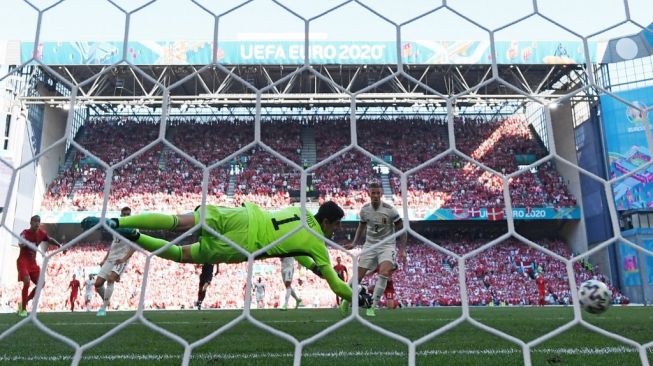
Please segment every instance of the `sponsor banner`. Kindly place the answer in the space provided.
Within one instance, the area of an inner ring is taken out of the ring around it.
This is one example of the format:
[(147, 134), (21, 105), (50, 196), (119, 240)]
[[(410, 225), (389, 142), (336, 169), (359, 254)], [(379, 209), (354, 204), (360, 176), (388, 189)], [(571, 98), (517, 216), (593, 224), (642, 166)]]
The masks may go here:
[[(634, 106), (629, 106), (610, 96), (606, 95), (600, 96), (600, 103), (602, 112), (610, 178), (618, 177), (631, 172), (650, 161), (651, 157), (650, 148), (646, 140), (645, 126), (649, 123), (649, 116), (645, 109), (653, 104), (653, 87), (642, 88), (615, 93), (619, 98), (627, 101)], [(612, 185), (615, 202), (617, 210), (623, 210), (640, 209), (653, 207), (653, 167), (649, 167), (619, 181)]]
[(621, 259), (622, 268), (623, 286), (637, 286), (641, 285), (640, 273), (638, 255), (638, 251), (632, 247), (625, 244), (619, 243), (618, 246)]
[[(21, 63), (25, 63), (34, 57), (47, 65), (110, 65), (122, 61), (123, 42), (119, 41), (93, 42), (84, 41), (68, 42), (42, 42), (35, 49), (33, 42), (21, 42)], [(411, 40), (402, 42), (399, 53), (404, 64), (492, 64), (492, 57), (489, 40), (482, 41), (462, 40)], [(311, 41), (308, 47), (309, 59), (311, 64), (397, 64), (398, 53), (395, 41)], [(584, 44), (579, 41), (496, 41), (496, 56), (498, 64), (585, 64)], [(212, 63), (212, 41), (201, 40), (195, 41), (148, 41), (128, 42), (125, 58), (128, 62), (138, 65), (200, 65)], [(221, 41), (218, 46), (217, 61), (223, 64), (266, 64), (275, 65), (286, 64), (300, 65), (304, 63), (305, 45), (304, 41)], [(603, 47), (594, 42), (588, 42), (590, 61), (601, 60)]]
[[(410, 221), (447, 221), (464, 220), (495, 221), (506, 220), (505, 213), (503, 208), (466, 208), (444, 209), (412, 209), (411, 207), (408, 211)], [(513, 208), (513, 216), (515, 220), (544, 220), (569, 219), (576, 220), (580, 219), (580, 209), (576, 207), (547, 208)], [(85, 216), (101, 216), (101, 211), (43, 211), (38, 213), (41, 217), (43, 223), (59, 224), (80, 223)], [(345, 210), (345, 216), (342, 221), (359, 221), (359, 211), (355, 210)], [(106, 217), (119, 217), (120, 211), (108, 211)], [(309, 210), (316, 214), (317, 208), (309, 208)]]
[[(648, 277), (647, 281), (649, 285), (653, 285), (653, 256), (650, 256), (645, 254), (644, 257), (645, 255), (646, 268)], [(646, 240), (642, 241), (642, 247), (648, 250), (653, 252), (653, 240)]]

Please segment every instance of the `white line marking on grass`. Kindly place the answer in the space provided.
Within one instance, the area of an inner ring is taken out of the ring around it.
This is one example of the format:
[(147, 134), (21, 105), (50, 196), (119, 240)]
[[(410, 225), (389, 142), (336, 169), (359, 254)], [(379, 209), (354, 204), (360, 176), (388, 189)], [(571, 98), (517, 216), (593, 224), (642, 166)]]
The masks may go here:
[[(113, 325), (122, 324), (124, 321), (106, 321), (84, 322), (47, 322), (46, 320), (45, 325), (69, 326), (90, 325)], [(338, 319), (329, 320), (319, 319), (312, 319), (297, 320), (289, 319), (287, 320), (260, 320), (265, 323), (335, 323)], [(399, 322), (403, 323), (410, 322), (421, 322), (444, 321), (450, 322), (458, 318), (455, 317), (450, 318), (419, 318), (397, 319), (391, 319), (383, 322)], [(197, 324), (197, 321), (160, 321), (148, 319), (156, 324)], [(0, 326), (10, 326), (16, 323), (0, 323)], [(559, 318), (563, 320), (568, 318)], [(229, 322), (226, 319), (224, 323)]]
[[(583, 348), (558, 348), (534, 349), (532, 353), (577, 355), (604, 355), (630, 353), (636, 353), (635, 348), (621, 347), (612, 347), (592, 348), (587, 347)], [(224, 359), (231, 360), (256, 359), (283, 358), (293, 358), (294, 354), (289, 352), (285, 353), (258, 353), (195, 353), (191, 355), (191, 359), (202, 360)], [(361, 357), (407, 357), (407, 353), (400, 351), (372, 352), (364, 351), (343, 351), (339, 352), (303, 352), (303, 358), (338, 358)], [(460, 350), (430, 350), (417, 352), (417, 356), (451, 356), (460, 355), (473, 356), (522, 354), (521, 350), (516, 349), (482, 349)], [(82, 361), (104, 361), (127, 360), (153, 361), (158, 360), (174, 360), (181, 359), (181, 355), (173, 354), (135, 354), (100, 355), (93, 355), (83, 356)], [(73, 359), (70, 355), (38, 356), (22, 356), (0, 355), (0, 362), (31, 361), (47, 361), (52, 362), (69, 360)], [(653, 353), (649, 348), (648, 353)]]

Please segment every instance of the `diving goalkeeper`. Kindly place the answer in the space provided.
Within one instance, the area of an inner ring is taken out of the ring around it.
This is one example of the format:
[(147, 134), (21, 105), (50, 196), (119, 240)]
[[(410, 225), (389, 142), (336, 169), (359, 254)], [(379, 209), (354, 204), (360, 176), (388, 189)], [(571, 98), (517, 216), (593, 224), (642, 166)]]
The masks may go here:
[[(273, 212), (261, 210), (256, 204), (246, 203), (242, 207), (232, 208), (210, 205), (206, 206), (206, 224), (211, 228), (242, 248), (251, 253), (279, 239), (286, 234), (301, 225), (301, 209), (296, 206)], [(352, 289), (338, 277), (332, 267), (325, 242), (302, 228), (259, 257), (293, 257), (302, 265), (326, 280), (334, 294), (351, 302)], [(185, 231), (200, 223), (200, 212), (197, 210), (191, 214), (175, 215), (150, 213), (107, 219), (107, 225), (146, 250), (153, 252), (165, 246), (168, 241), (140, 233), (137, 229), (149, 230)], [(173, 245), (160, 252), (157, 256), (177, 262), (202, 264), (211, 263), (237, 263), (246, 261), (247, 257), (229, 244), (201, 229), (198, 242), (184, 246)], [(314, 216), (307, 211), (307, 225), (317, 233), (327, 238), (331, 238), (335, 230), (339, 228), (344, 212), (336, 203), (329, 201), (322, 204)], [(82, 220), (81, 225), (85, 231), (99, 223), (99, 218), (91, 216)]]

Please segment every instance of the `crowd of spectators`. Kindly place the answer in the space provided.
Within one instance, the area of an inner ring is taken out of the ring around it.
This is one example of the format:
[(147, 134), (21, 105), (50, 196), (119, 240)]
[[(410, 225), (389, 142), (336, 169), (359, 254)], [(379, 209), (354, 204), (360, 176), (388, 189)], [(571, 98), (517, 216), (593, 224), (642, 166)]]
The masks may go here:
[[(347, 209), (358, 209), (367, 201), (366, 183), (380, 175), (368, 153), (390, 162), (402, 172), (426, 163), (407, 177), (407, 203), (412, 208), (461, 208), (504, 207), (501, 178), (456, 154), (450, 154), (434, 162), (428, 161), (449, 147), (446, 121), (437, 118), (395, 117), (388, 119), (361, 119), (357, 121), (359, 148), (351, 147), (349, 120), (342, 117), (322, 117), (304, 118), (266, 117), (261, 124), (261, 144), (254, 144), (254, 119), (250, 117), (198, 121), (189, 117), (169, 119), (166, 128), (166, 140), (194, 160), (212, 168), (209, 175), (207, 200), (211, 203), (229, 205), (250, 201), (267, 208), (283, 207), (291, 203), (290, 192), (298, 192), (300, 185), (300, 171), (268, 151), (267, 146), (299, 166), (307, 166), (303, 157), (302, 129), (312, 129), (315, 135), (317, 162), (336, 155), (332, 161), (315, 169), (309, 189), (317, 191), (321, 200), (334, 200)], [(176, 212), (192, 210), (201, 198), (202, 168), (161, 141), (123, 165), (117, 166), (111, 178), (109, 208), (114, 210), (125, 204), (137, 209)], [(518, 169), (518, 157), (541, 158), (547, 153), (520, 116), (494, 120), (456, 118), (454, 129), (458, 150), (499, 173), (506, 174)], [(96, 157), (112, 166), (148, 145), (160, 135), (159, 120), (127, 120), (111, 118), (95, 118), (88, 121), (77, 137), (77, 141)], [(96, 210), (102, 207), (106, 177), (104, 169), (79, 151), (74, 151), (71, 169), (64, 169), (50, 184), (41, 206), (43, 210)], [(549, 161), (508, 180), (513, 207), (567, 207), (577, 205), (563, 179)], [(389, 180), (395, 206), (403, 205), (399, 176), (390, 171)]]
[[(471, 305), (485, 306), (496, 305), (516, 306), (537, 304), (537, 290), (535, 279), (537, 274), (544, 275), (548, 302), (567, 306), (572, 301), (564, 263), (516, 240), (507, 240), (481, 252), (465, 261), (467, 295)], [(410, 237), (407, 249), (408, 257), (407, 268), (401, 264), (393, 277), (397, 298), (403, 307), (461, 305), (458, 275), (458, 264), (455, 259), (429, 245)], [(74, 273), (81, 281), (99, 270), (99, 263), (108, 247), (108, 243), (96, 242), (79, 245), (52, 257), (47, 266), (44, 291), (39, 303), (40, 311), (60, 311), (68, 309), (66, 302), (69, 296), (68, 284)], [(191, 309), (197, 297), (200, 267), (192, 264), (182, 264), (154, 257), (150, 264), (144, 305), (145, 309)], [(204, 302), (206, 308), (234, 309), (243, 307), (247, 274), (247, 263), (221, 265), (219, 274), (213, 279)], [(136, 252), (115, 288), (111, 305), (114, 310), (133, 310), (139, 305), (146, 255)], [(303, 280), (300, 286), (295, 279), (293, 286), (307, 307), (335, 307), (335, 297), (324, 280), (303, 269), (297, 269), (294, 276)], [(282, 280), (280, 260), (276, 258), (255, 261), (252, 281), (261, 277), (266, 287), (265, 308), (278, 308), (283, 302), (285, 288)], [(431, 238), (435, 244), (459, 255), (470, 252), (487, 242), (463, 236), (449, 235), (447, 239)], [(574, 263), (577, 284), (593, 277), (610, 284), (600, 272), (581, 263)], [(21, 291), (17, 283), (2, 289), (4, 306), (14, 310)], [(537, 243), (565, 258), (572, 256), (566, 244), (559, 240), (538, 240)], [(339, 256), (352, 274), (352, 259), (345, 253), (330, 249), (332, 264)], [(628, 298), (610, 285), (616, 303), (628, 304)], [(94, 289), (90, 310), (95, 310), (102, 304)], [(374, 276), (363, 280), (364, 284), (372, 286), (375, 280)], [(83, 304), (84, 289), (80, 289), (80, 300)], [(361, 252), (359, 248), (352, 251), (355, 255)]]

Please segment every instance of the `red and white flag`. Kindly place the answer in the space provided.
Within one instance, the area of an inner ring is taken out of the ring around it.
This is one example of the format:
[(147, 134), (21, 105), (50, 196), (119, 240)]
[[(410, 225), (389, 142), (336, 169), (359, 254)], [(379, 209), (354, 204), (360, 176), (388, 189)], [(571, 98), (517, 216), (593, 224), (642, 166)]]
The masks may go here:
[(487, 219), (490, 221), (496, 221), (503, 220), (504, 218), (504, 212), (503, 208), (491, 207), (492, 208), (487, 208)]
[(469, 218), (469, 213), (467, 208), (454, 208), (453, 210), (453, 214), (455, 219), (465, 219)]

